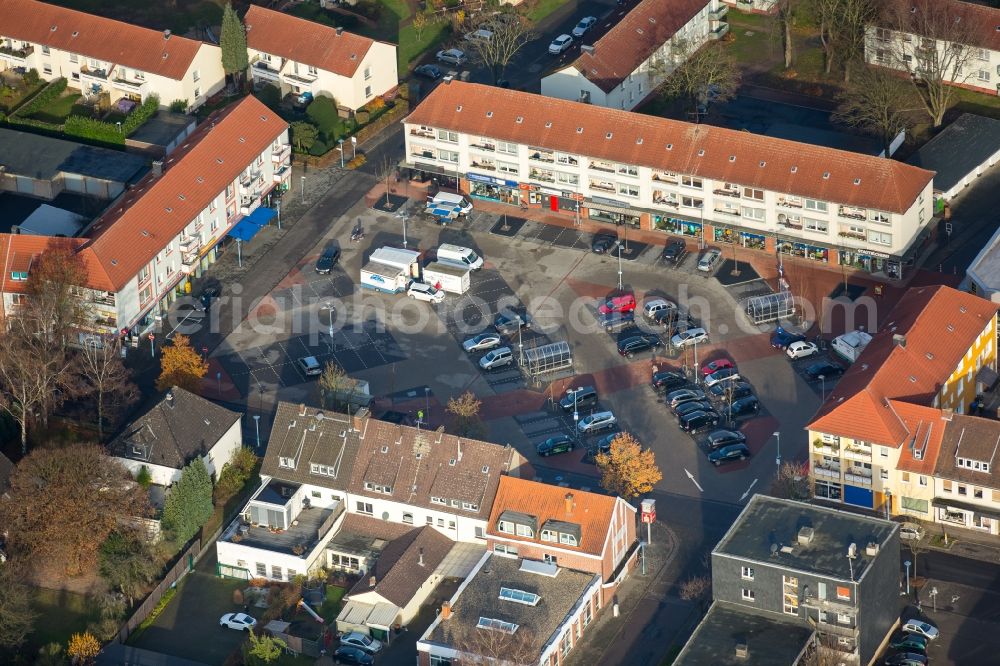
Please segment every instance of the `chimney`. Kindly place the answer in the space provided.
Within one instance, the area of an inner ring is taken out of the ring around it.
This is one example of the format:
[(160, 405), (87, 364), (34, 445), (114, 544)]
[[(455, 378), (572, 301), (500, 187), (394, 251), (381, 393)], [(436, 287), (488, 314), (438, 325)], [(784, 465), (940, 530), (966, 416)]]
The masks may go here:
[(171, 389), (166, 395), (166, 404), (172, 408), (174, 407), (174, 396)]
[(164, 40), (169, 40), (171, 36), (171, 29), (167, 29), (163, 31)]
[(422, 567), (425, 566), (424, 563), (424, 549), (421, 547), (419, 550), (419, 554), (418, 565)]
[(154, 160), (152, 163), (152, 173), (154, 177), (158, 177), (162, 176), (163, 172), (163, 161), (159, 160)]
[(746, 659), (748, 656), (748, 645), (746, 641), (741, 641), (736, 644), (735, 649), (735, 657), (742, 659)]
[(581, 51), (588, 54), (593, 56), (595, 53), (595, 47), (592, 45), (582, 45), (581, 47)]
[(304, 403), (300, 403), (299, 408), (299, 416), (305, 416), (306, 414), (306, 406)]
[(941, 419), (949, 422), (953, 420), (954, 410), (951, 408), (941, 409)]
[(905, 335), (899, 334), (893, 334), (893, 344), (905, 348), (906, 346), (906, 339)]
[(336, 35), (338, 36), (342, 35), (344, 31), (343, 27), (337, 27), (336, 30)]
[(462, 459), (462, 451), (461, 440), (457, 440), (457, 459), (460, 463)]
[(369, 584), (371, 588), (372, 588), (376, 587), (377, 581), (376, 576), (372, 575), (369, 580)]
[(450, 602), (443, 602), (440, 611), (440, 616), (442, 620), (446, 620), (450, 618), (451, 612)]
[(571, 515), (575, 506), (574, 497), (573, 493), (567, 493), (564, 498), (565, 510), (567, 515)]
[(355, 431), (362, 431), (367, 421), (369, 414), (368, 408), (361, 407), (363, 408), (358, 409), (352, 417), (352, 426)]

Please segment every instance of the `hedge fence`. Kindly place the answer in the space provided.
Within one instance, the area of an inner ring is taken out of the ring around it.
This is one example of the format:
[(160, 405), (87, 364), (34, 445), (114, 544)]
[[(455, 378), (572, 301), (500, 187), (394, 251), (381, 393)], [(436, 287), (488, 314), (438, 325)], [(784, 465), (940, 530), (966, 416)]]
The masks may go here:
[[(29, 120), (23, 116), (29, 116), (35, 113), (54, 101), (64, 92), (67, 86), (67, 80), (64, 78), (59, 78), (54, 80), (40, 91), (36, 95), (13, 112), (8, 116), (12, 119), (16, 118), (20, 121)], [(48, 123), (43, 123), (44, 126), (51, 127)]]

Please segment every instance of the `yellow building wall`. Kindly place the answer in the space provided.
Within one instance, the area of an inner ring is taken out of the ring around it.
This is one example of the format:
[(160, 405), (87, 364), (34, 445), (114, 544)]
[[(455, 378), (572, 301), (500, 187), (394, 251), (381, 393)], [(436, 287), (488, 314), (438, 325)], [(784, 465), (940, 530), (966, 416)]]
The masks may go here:
[(969, 406), (977, 396), (976, 375), (984, 365), (996, 369), (997, 354), (996, 335), (996, 320), (995, 316), (978, 336), (953, 373), (943, 384), (936, 400), (937, 406), (943, 409), (952, 409), (957, 413), (967, 413)]

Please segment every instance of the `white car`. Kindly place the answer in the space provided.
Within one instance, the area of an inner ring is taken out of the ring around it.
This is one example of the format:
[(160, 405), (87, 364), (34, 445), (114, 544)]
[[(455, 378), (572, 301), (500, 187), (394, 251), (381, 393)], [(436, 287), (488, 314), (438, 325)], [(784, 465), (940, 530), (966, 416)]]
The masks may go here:
[(804, 341), (797, 341), (788, 346), (786, 353), (790, 359), (797, 359), (809, 357), (819, 353), (819, 349), (816, 343)]
[(657, 314), (662, 311), (676, 308), (676, 305), (665, 299), (657, 298), (645, 302), (643, 306), (643, 315), (648, 319), (654, 319)]
[(463, 342), (463, 349), (467, 352), (486, 351), (500, 346), (502, 341), (500, 334), (485, 332), (468, 339)]
[(468, 41), (481, 41), (490, 42), (493, 38), (493, 32), (485, 29), (478, 29), (472, 32), (468, 33), (463, 37)]
[(924, 535), (924, 531), (922, 527), (914, 523), (906, 522), (900, 526), (899, 534), (901, 539), (908, 540), (921, 540)]
[(672, 346), (677, 347), (681, 347), (708, 342), (708, 333), (704, 328), (698, 327), (690, 328), (675, 335), (671, 339)]
[(613, 413), (609, 411), (599, 412), (587, 416), (580, 420), (577, 426), (578, 430), (581, 434), (585, 434), (595, 432), (613, 427), (617, 424), (617, 420)]
[(370, 654), (374, 654), (380, 651), (383, 647), (382, 642), (359, 632), (351, 632), (340, 636), (340, 644), (357, 648)]
[(226, 627), (241, 631), (249, 631), (253, 629), (257, 621), (252, 617), (243, 613), (229, 613), (220, 617), (220, 627)]
[(462, 65), (466, 60), (465, 54), (462, 50), (455, 48), (439, 51), (438, 51), (435, 58), (440, 62), (458, 66)]
[(929, 640), (934, 640), (938, 638), (939, 634), (939, 630), (935, 627), (925, 622), (916, 619), (912, 619), (907, 621), (900, 627), (901, 631), (917, 634), (925, 637)]
[(434, 303), (439, 303), (443, 301), (445, 295), (443, 290), (437, 289), (432, 285), (422, 282), (412, 281), (407, 290), (407, 295), (411, 298), (418, 300)]
[(561, 54), (571, 46), (573, 42), (573, 38), (568, 34), (562, 34), (550, 43), (548, 50), (549, 54), (557, 55)]
[(597, 17), (589, 16), (580, 20), (580, 22), (572, 29), (572, 37), (580, 38), (594, 26), (597, 22)]

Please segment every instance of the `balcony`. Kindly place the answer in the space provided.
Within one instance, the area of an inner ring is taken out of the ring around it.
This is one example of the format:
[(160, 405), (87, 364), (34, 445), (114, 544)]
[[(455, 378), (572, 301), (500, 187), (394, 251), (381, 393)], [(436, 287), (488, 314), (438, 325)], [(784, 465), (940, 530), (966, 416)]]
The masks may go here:
[(554, 154), (550, 152), (544, 151), (534, 150), (534, 152), (530, 152), (529, 159), (535, 161), (546, 163), (554, 163), (555, 161)]
[(665, 206), (669, 207), (678, 208), (679, 204), (676, 198), (670, 198), (654, 193), (653, 198), (653, 204), (660, 206)]
[(247, 175), (241, 176), (239, 184), (240, 194), (245, 195), (259, 195), (264, 183), (263, 173), (260, 171), (254, 171)]
[(778, 226), (793, 230), (800, 231), (803, 229), (803, 224), (799, 221), (795, 221), (785, 218), (783, 221), (779, 216)]
[(311, 74), (283, 73), (281, 76), (281, 80), (291, 85), (300, 87), (309, 88), (318, 79), (317, 74)]
[(94, 295), (91, 299), (92, 303), (102, 306), (106, 306), (114, 308), (116, 304), (115, 294), (112, 292), (102, 292)]
[(272, 150), (271, 159), (272, 163), (279, 164), (287, 163), (290, 157), (291, 151), (290, 144), (285, 144)]
[(478, 161), (473, 159), (469, 165), (473, 168), (482, 170), (495, 171), (496, 169), (495, 161), (494, 163), (492, 160)]
[(870, 463), (872, 460), (872, 453), (870, 448), (867, 449), (855, 447), (846, 447), (843, 452), (843, 458), (850, 460)]
[(81, 66), (80, 72), (81, 80), (87, 78), (96, 80), (99, 82), (107, 82), (109, 77), (109, 73), (107, 69), (101, 68), (91, 68), (87, 66)]
[(857, 486), (872, 486), (872, 477), (870, 471), (866, 473), (861, 473), (857, 468), (853, 468), (851, 472), (845, 472), (844, 477), (844, 482), (847, 484), (851, 484)]
[(867, 212), (865, 209), (846, 206), (839, 206), (838, 211), (838, 216), (845, 218), (863, 221), (867, 220)]
[(840, 454), (840, 447), (837, 445), (823, 443), (818, 438), (813, 444), (813, 451), (818, 454), (839, 458)]
[(863, 241), (867, 240), (866, 239), (866, 234), (862, 232), (850, 231), (840, 231), (838, 234), (840, 237), (845, 238)]
[(261, 525), (253, 525), (238, 518), (226, 531), (221, 538), (222, 541), (237, 543), (244, 546), (292, 555), (293, 554), (307, 558), (315, 547), (328, 535), (340, 516), (344, 513), (343, 503), (338, 503), (333, 509), (323, 509), (316, 507), (305, 507), (301, 510), (287, 529), (277, 530)]
[(181, 265), (180, 268), (181, 272), (187, 275), (190, 275), (194, 273), (200, 263), (200, 258), (197, 253), (189, 255), (182, 255)]
[(718, 25), (719, 26), (710, 31), (709, 36), (708, 34), (709, 39), (720, 40), (729, 32), (730, 28), (729, 24), (727, 22), (723, 22)]
[(478, 143), (470, 144), (470, 147), (483, 151), (490, 152), (496, 152), (496, 144), (485, 143)]
[(813, 465), (813, 472), (815, 477), (834, 480), (840, 482), (841, 474), (840, 468), (832, 465), (828, 466), (820, 465)]
[(614, 165), (604, 163), (594, 162), (589, 163), (589, 169), (598, 171), (611, 173), (615, 173), (616, 169), (615, 169)]
[(274, 183), (281, 183), (285, 181), (290, 173), (291, 167), (287, 164), (282, 166), (273, 173), (272, 179)]
[(130, 80), (116, 77), (112, 80), (112, 84), (119, 89), (136, 94), (141, 95), (145, 92), (146, 81), (142, 80)]
[(280, 77), (279, 71), (271, 67), (266, 61), (258, 60), (252, 64), (251, 70), (251, 74), (254, 79), (272, 82), (277, 82)]
[(729, 188), (725, 187), (713, 190), (714, 194), (737, 198), (740, 198), (740, 192), (738, 188)]
[(179, 241), (179, 245), (182, 253), (197, 252), (201, 246), (201, 238), (194, 235), (182, 236)]
[(34, 52), (33, 46), (29, 45), (21, 48), (15, 48), (11, 46), (0, 46), (0, 56), (16, 65), (25, 65), (28, 57)]
[(260, 195), (256, 196), (241, 196), (240, 207), (241, 214), (248, 215), (258, 208), (261, 204)]
[(531, 169), (529, 173), (529, 179), (544, 182), (555, 183), (555, 176), (551, 172), (536, 170), (538, 169)]
[(715, 213), (724, 215), (739, 216), (741, 212), (737, 209), (729, 209), (722, 207), (716, 206), (713, 210)]
[(728, 12), (728, 6), (723, 4), (716, 10), (708, 12), (708, 17), (709, 21), (718, 21), (722, 20), (727, 16)]
[(596, 183), (592, 182), (589, 184), (590, 189), (614, 193), (617, 191), (614, 185), (615, 184), (598, 182)]
[(678, 180), (676, 175), (662, 172), (653, 172), (652, 176), (652, 180), (660, 182), (670, 183), (677, 184)]
[(777, 200), (777, 205), (780, 207), (798, 208), (802, 208), (802, 203), (800, 198), (794, 197), (779, 197)]

